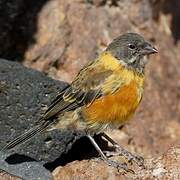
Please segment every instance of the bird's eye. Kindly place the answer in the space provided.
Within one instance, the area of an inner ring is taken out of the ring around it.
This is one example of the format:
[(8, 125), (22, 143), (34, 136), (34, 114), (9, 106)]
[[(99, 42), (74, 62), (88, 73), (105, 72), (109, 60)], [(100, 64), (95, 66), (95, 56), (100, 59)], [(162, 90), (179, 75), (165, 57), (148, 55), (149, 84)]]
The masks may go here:
[(135, 45), (131, 44), (129, 44), (128, 47), (132, 50), (134, 50), (136, 48)]

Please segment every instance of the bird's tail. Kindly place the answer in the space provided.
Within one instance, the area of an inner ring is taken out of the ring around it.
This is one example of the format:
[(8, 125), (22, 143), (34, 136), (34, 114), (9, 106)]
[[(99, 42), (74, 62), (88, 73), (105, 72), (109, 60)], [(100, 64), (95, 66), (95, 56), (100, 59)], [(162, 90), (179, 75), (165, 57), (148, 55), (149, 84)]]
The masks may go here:
[(1, 151), (5, 151), (9, 150), (22, 143), (25, 142), (30, 139), (36, 135), (40, 133), (46, 129), (48, 128), (51, 123), (50, 121), (45, 121), (47, 122), (42, 122), (41, 124), (37, 124), (37, 125), (21, 135), (9, 142), (6, 146), (1, 149)]

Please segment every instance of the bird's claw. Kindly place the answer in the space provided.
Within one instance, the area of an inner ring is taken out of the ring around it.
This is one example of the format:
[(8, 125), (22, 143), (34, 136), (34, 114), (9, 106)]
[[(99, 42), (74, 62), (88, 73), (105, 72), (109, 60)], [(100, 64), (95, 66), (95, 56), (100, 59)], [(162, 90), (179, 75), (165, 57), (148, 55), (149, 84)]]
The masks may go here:
[(116, 146), (116, 151), (115, 152), (120, 155), (125, 157), (128, 161), (129, 163), (133, 163), (134, 162), (139, 166), (144, 167), (144, 161), (143, 157), (136, 155), (134, 155), (130, 152), (129, 152), (121, 147), (120, 146)]
[(138, 166), (143, 167), (144, 167), (144, 161), (143, 157), (131, 154), (131, 156), (128, 160), (128, 162), (131, 162), (129, 163), (135, 162)]
[(135, 172), (131, 169), (129, 169), (126, 163), (122, 163), (111, 160), (108, 159), (107, 161), (106, 159), (106, 163), (110, 166), (115, 168), (119, 171), (123, 171), (122, 170), (127, 173), (129, 172), (134, 174)]
[(125, 157), (127, 159), (128, 163), (132, 164), (133, 162), (137, 164), (139, 166), (145, 168), (144, 164), (144, 160), (143, 157), (136, 155), (133, 154), (122, 148), (123, 147), (116, 146), (115, 149), (115, 151), (103, 151), (107, 157), (117, 156), (119, 155)]

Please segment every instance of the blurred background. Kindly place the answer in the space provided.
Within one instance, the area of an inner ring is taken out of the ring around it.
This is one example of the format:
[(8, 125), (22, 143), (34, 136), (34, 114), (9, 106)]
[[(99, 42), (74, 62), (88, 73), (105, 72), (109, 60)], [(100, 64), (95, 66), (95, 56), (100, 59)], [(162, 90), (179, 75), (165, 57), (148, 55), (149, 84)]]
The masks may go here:
[(155, 156), (163, 153), (170, 147), (179, 143), (180, 133), (180, 0), (37, 0), (0, 0), (0, 57), (14, 61), (18, 61), (27, 67), (35, 69), (44, 73), (53, 78), (64, 81), (70, 82), (81, 68), (98, 53), (102, 51), (113, 38), (125, 32), (136, 32), (143, 35), (157, 47), (159, 53), (151, 57), (146, 70), (147, 77), (144, 98), (133, 120), (120, 131), (118, 130), (111, 133), (112, 137), (129, 149), (147, 157)]

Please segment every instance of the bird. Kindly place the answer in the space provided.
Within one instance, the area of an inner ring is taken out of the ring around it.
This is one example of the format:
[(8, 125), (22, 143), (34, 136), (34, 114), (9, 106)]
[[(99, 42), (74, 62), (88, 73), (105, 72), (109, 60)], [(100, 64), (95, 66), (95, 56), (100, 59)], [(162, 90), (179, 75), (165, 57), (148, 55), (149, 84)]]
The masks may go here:
[(118, 169), (122, 169), (126, 171), (130, 171), (127, 164), (111, 160), (101, 149), (94, 139), (94, 135), (100, 135), (112, 144), (118, 154), (124, 156), (130, 162), (134, 162), (141, 166), (144, 164), (142, 157), (133, 154), (126, 150), (113, 140), (110, 136), (106, 134), (106, 131), (116, 129), (125, 124), (129, 121), (139, 105), (143, 97), (145, 77), (145, 68), (148, 61), (148, 56), (158, 52), (156, 48), (148, 41), (144, 39), (144, 37), (139, 34), (131, 32), (132, 33), (126, 33), (119, 36), (112, 40), (105, 50), (100, 53), (97, 57), (87, 63), (79, 72), (72, 82), (59, 92), (45, 112), (33, 127), (8, 143), (2, 148), (2, 151), (7, 151), (14, 148), (32, 138), (38, 134), (51, 129), (55, 129), (78, 130), (83, 131), (99, 154), (101, 159), (107, 164)]

